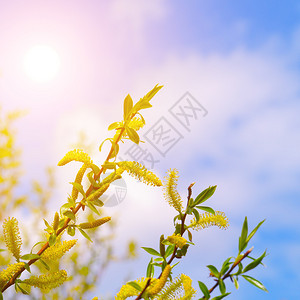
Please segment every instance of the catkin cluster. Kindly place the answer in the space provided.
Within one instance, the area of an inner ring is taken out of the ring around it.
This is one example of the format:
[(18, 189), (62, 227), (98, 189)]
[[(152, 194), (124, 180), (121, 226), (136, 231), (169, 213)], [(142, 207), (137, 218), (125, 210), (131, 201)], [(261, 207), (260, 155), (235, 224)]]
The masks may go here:
[(228, 219), (224, 213), (216, 210), (215, 214), (210, 213), (206, 212), (206, 213), (200, 215), (200, 217), (198, 221), (194, 218), (195, 219), (191, 220), (190, 228), (197, 230), (203, 229), (212, 226), (216, 226), (220, 228), (221, 229), (225, 229), (229, 226), (229, 222)]
[(146, 169), (144, 166), (137, 162), (133, 161), (123, 161), (118, 163), (119, 169), (126, 171), (131, 175), (141, 181), (147, 184), (154, 186), (161, 186), (162, 184), (161, 180), (152, 172)]

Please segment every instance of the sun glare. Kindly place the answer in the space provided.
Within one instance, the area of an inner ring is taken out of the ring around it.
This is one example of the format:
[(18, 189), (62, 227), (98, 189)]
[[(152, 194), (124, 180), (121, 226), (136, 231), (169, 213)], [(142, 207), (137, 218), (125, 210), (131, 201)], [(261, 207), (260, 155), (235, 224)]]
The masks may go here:
[(56, 51), (52, 48), (48, 46), (44, 45), (37, 45), (30, 49), (25, 56), (24, 63), (24, 68), (26, 73), (32, 80), (40, 82), (44, 82), (49, 81), (55, 77), (59, 70), (60, 64), (60, 60), (58, 55)]

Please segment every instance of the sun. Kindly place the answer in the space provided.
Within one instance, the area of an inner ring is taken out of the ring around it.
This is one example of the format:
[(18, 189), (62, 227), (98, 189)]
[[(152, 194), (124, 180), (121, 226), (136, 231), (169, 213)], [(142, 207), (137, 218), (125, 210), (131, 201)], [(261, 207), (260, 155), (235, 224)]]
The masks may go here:
[(26, 74), (33, 80), (39, 82), (46, 82), (52, 80), (57, 74), (59, 70), (60, 66), (60, 61), (59, 56), (55, 50), (49, 46), (45, 45), (36, 45), (29, 50), (26, 54), (24, 60), (24, 69)]

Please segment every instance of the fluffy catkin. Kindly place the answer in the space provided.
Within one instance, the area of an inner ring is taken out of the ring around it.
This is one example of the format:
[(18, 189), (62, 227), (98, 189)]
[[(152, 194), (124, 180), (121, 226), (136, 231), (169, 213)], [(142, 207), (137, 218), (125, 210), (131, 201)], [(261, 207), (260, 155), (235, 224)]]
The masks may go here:
[(52, 246), (46, 249), (41, 256), (41, 257), (43, 260), (50, 261), (59, 259), (76, 244), (77, 240), (70, 240), (68, 241), (58, 242)]
[(165, 190), (164, 194), (165, 198), (169, 204), (171, 206), (181, 213), (183, 209), (182, 200), (178, 192), (177, 191), (178, 171), (175, 169), (168, 171), (168, 176), (165, 177), (164, 190)]
[(19, 262), (17, 263), (8, 265), (7, 268), (0, 271), (0, 288), (2, 288), (4, 284), (8, 281), (17, 273), (24, 267), (25, 263), (23, 262)]
[(103, 217), (105, 218), (98, 219), (91, 222), (87, 222), (79, 224), (80, 228), (85, 229), (89, 229), (98, 227), (111, 220), (111, 217)]
[(59, 161), (58, 166), (62, 166), (72, 161), (76, 161), (81, 162), (87, 165), (90, 165), (92, 162), (90, 156), (82, 150), (78, 149), (75, 149), (70, 151)]
[(58, 271), (53, 273), (49, 273), (44, 275), (36, 276), (32, 276), (28, 279), (26, 279), (22, 282), (30, 286), (36, 287), (40, 288), (44, 293), (48, 292), (52, 289), (57, 287), (64, 283), (67, 279), (67, 272), (64, 270), (60, 270)]
[(22, 241), (19, 230), (18, 223), (17, 219), (13, 217), (11, 219), (10, 217), (4, 221), (3, 226), (3, 230), (4, 238), (6, 245), (9, 250), (18, 261), (21, 255), (21, 249)]
[[(75, 181), (77, 183), (81, 184), (83, 177), (85, 172), (88, 167), (85, 163), (79, 170), (76, 176)], [(78, 190), (74, 187), (73, 186), (72, 192), (72, 196), (73, 200), (76, 200), (78, 197)]]
[(161, 180), (152, 172), (146, 169), (144, 166), (137, 162), (133, 161), (123, 161), (118, 163), (119, 169), (123, 170), (127, 172), (132, 176), (145, 183), (149, 185), (156, 186), (161, 186), (162, 184)]
[(190, 228), (197, 230), (203, 229), (212, 226), (216, 226), (220, 228), (221, 229), (225, 229), (229, 226), (229, 222), (228, 219), (224, 213), (216, 210), (215, 214), (210, 213), (206, 212), (206, 213), (200, 215), (200, 217), (198, 221), (194, 218), (195, 219), (191, 220)]

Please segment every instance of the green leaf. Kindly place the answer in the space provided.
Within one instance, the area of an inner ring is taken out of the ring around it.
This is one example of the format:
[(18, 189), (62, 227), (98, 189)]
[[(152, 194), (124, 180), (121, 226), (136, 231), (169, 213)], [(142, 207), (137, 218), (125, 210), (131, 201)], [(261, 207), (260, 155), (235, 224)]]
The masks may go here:
[(3, 295), (1, 291), (0, 292), (0, 300), (3, 300)]
[(30, 274), (31, 272), (30, 267), (28, 263), (25, 263), (24, 267)]
[(39, 259), (40, 257), (40, 255), (36, 254), (26, 254), (20, 257), (21, 259), (26, 260)]
[(52, 228), (49, 224), (45, 219), (43, 219), (45, 224), (47, 228), (52, 229)]
[(142, 291), (142, 287), (137, 283), (134, 281), (130, 281), (126, 283), (132, 286), (132, 287), (141, 292)]
[(64, 212), (63, 215), (75, 222), (76, 220), (76, 219), (75, 215), (72, 211), (68, 210)]
[(224, 295), (226, 292), (226, 287), (224, 281), (220, 278), (218, 282), (219, 284), (219, 289), (222, 295)]
[(56, 241), (56, 234), (54, 233), (52, 233), (49, 238), (49, 241), (48, 242), (50, 247), (54, 245)]
[(200, 219), (200, 216), (198, 211), (196, 211), (198, 210), (194, 208), (192, 211), (195, 217), (197, 223)]
[(254, 235), (259, 228), (265, 221), (265, 219), (259, 223), (252, 231), (247, 238), (246, 240), (247, 244)]
[(230, 261), (232, 257), (230, 257), (226, 259), (223, 264), (220, 272), (222, 275), (226, 273), (228, 270), (231, 264)]
[(253, 269), (260, 264), (263, 259), (266, 255), (266, 250), (261, 256), (253, 261), (244, 268), (243, 273), (244, 273), (252, 269)]
[(79, 230), (82, 235), (91, 242), (93, 242), (86, 232), (79, 227), (78, 228)]
[(100, 214), (96, 207), (90, 202), (86, 204), (88, 205), (87, 206), (95, 213), (99, 215), (100, 215)]
[(129, 94), (125, 97), (124, 102), (124, 120), (126, 120), (129, 115), (131, 110), (132, 110), (133, 105), (133, 101), (130, 95)]
[(232, 293), (226, 293), (226, 294), (215, 297), (210, 300), (218, 300), (222, 299), (231, 294)]
[(214, 193), (216, 189), (217, 186), (212, 186), (210, 187), (209, 187), (203, 191), (196, 197), (193, 205), (198, 205), (204, 202), (210, 198)]
[(73, 226), (68, 226), (67, 228), (67, 232), (70, 236), (74, 236), (75, 234), (75, 227)]
[(17, 285), (17, 282), (15, 286), (17, 293), (19, 289), (23, 294), (28, 295), (29, 295), (29, 292), (24, 289), (18, 284)]
[(39, 262), (41, 262), (45, 268), (46, 268), (49, 272), (50, 268), (46, 262), (44, 260), (40, 259)]
[(245, 217), (245, 218), (242, 229), (241, 235), (239, 239), (239, 253), (240, 253), (246, 248), (247, 244), (246, 239), (247, 239), (248, 231), (248, 226), (247, 217)]
[(152, 257), (147, 267), (146, 277), (153, 277), (154, 273), (154, 268), (152, 262), (153, 264), (153, 259)]
[(139, 144), (139, 140), (140, 140), (139, 136), (135, 130), (134, 129), (127, 126), (126, 125), (125, 129), (128, 136), (130, 140), (137, 144)]
[(243, 277), (249, 282), (255, 286), (267, 292), (268, 292), (268, 291), (261, 282), (254, 278), (246, 275), (240, 275)]
[(97, 206), (101, 207), (105, 204), (99, 199), (95, 199), (94, 201), (93, 199), (93, 204)]
[(198, 282), (200, 289), (207, 300), (208, 299), (210, 298), (210, 294), (208, 289), (207, 287), (203, 282), (199, 281)]
[(196, 206), (196, 208), (197, 208), (210, 213), (214, 215), (215, 215), (215, 211), (210, 207), (204, 206)]
[(162, 256), (161, 255), (159, 252), (152, 248), (144, 247), (140, 247), (143, 249), (147, 252), (152, 255), (158, 256)]
[(212, 265), (207, 265), (207, 266), (213, 275), (218, 278), (219, 277), (219, 273), (216, 267)]
[(235, 288), (238, 289), (239, 289), (239, 284), (237, 278), (233, 277), (232, 277), (234, 282)]
[(171, 255), (174, 251), (175, 247), (175, 245), (169, 245), (166, 250), (165, 257), (166, 258)]

